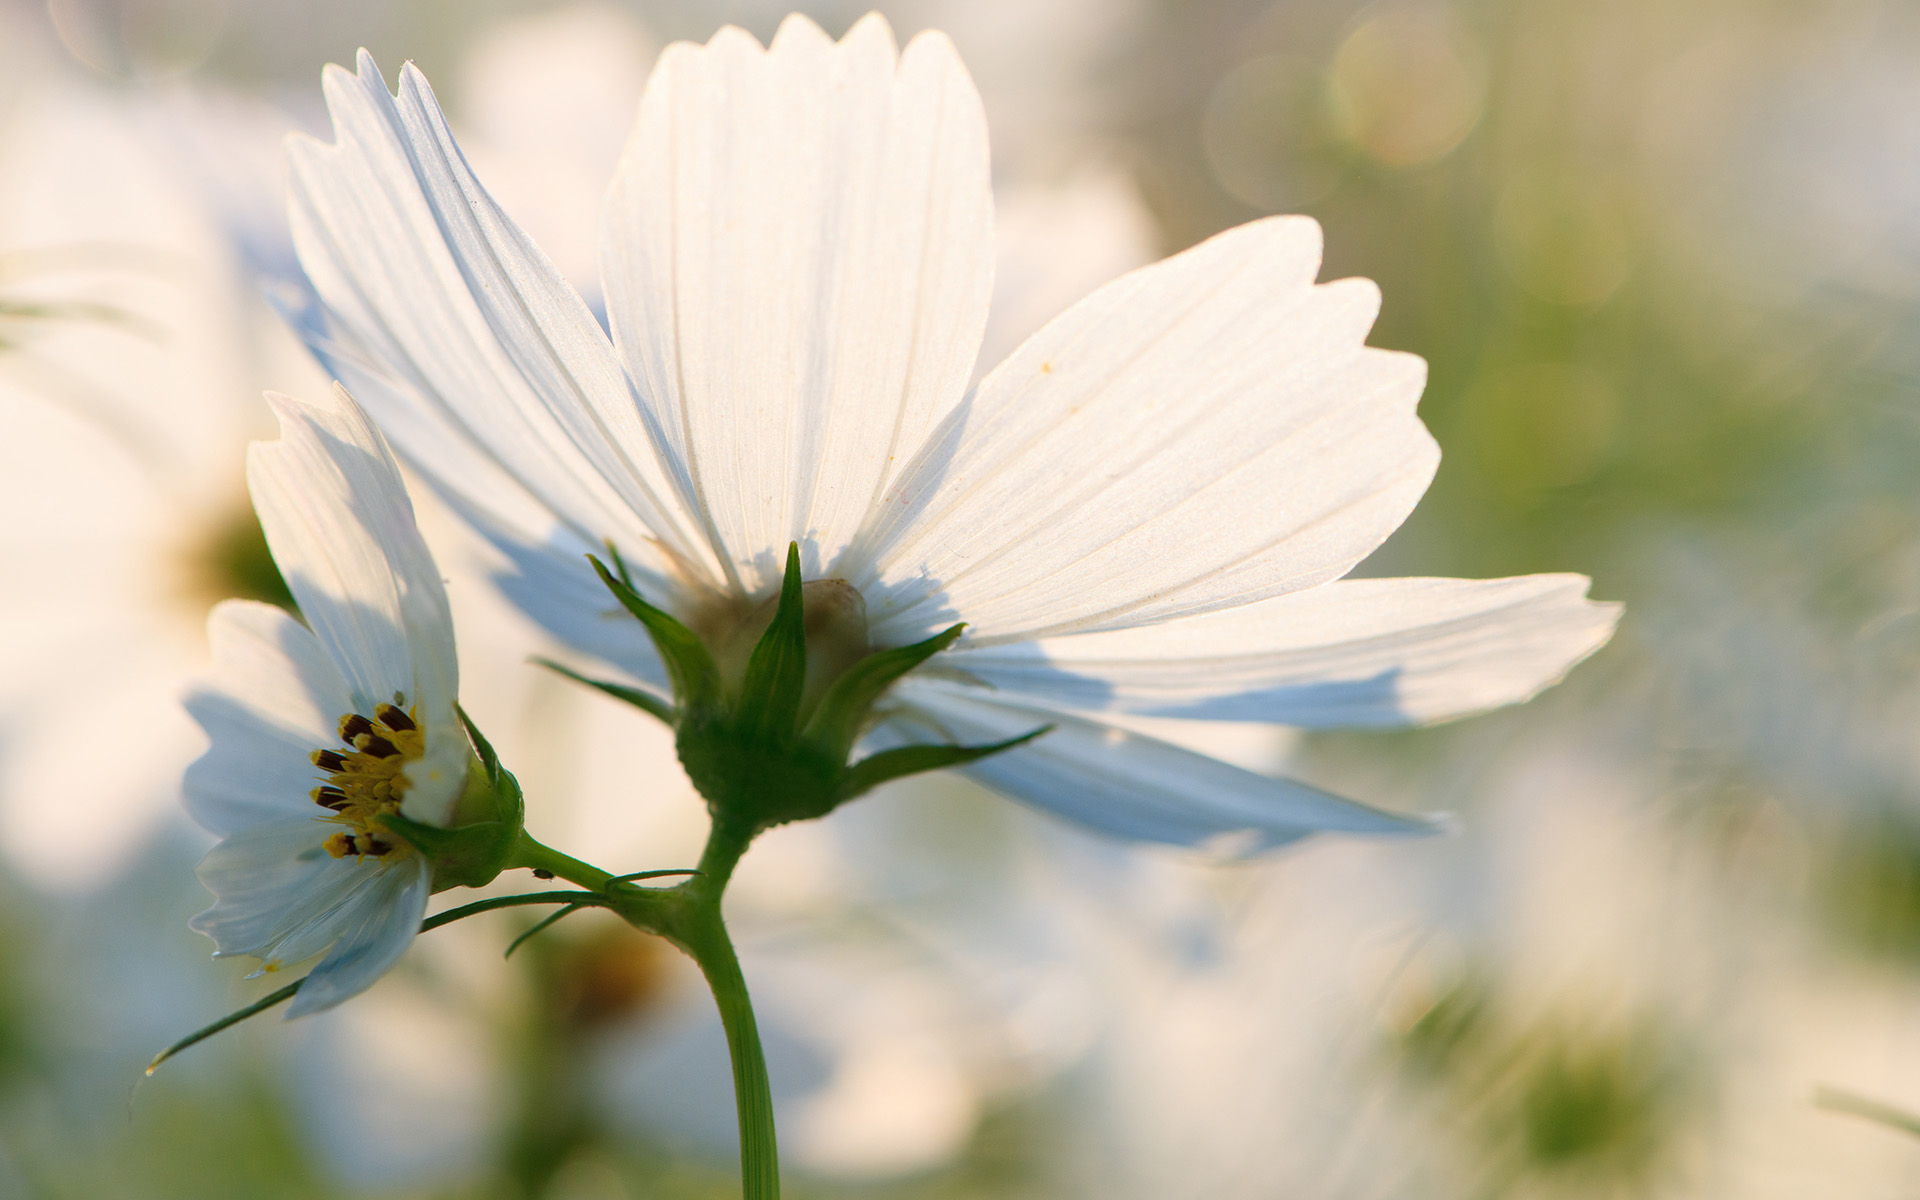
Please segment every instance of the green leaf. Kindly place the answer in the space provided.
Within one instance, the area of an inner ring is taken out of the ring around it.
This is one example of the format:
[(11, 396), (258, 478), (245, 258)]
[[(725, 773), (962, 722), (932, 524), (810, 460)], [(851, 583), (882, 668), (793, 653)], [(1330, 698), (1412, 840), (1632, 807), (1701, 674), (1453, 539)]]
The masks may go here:
[(587, 555), (603, 583), (629, 612), (643, 624), (667, 668), (679, 707), (683, 710), (706, 710), (717, 706), (721, 693), (718, 667), (704, 642), (675, 617), (648, 603), (625, 581), (617, 577), (595, 556)]
[[(503, 908), (535, 904), (559, 903), (567, 906), (562, 912), (575, 911), (582, 907), (603, 906), (610, 902), (597, 893), (578, 890), (560, 890), (545, 892), (492, 897), (440, 913), (423, 920), (419, 932), (424, 933), (468, 917)], [(249, 1005), (229, 1014), (173, 1043), (153, 1058), (143, 1073), (149, 1077), (167, 1060), (188, 1048), (232, 1026), (281, 1004), (295, 995), (304, 981), (304, 977)], [(663, 874), (684, 872), (658, 872)]]
[(806, 680), (807, 646), (798, 543), (790, 543), (784, 579), (774, 618), (752, 651), (745, 674), (737, 712), (737, 726), (748, 736), (784, 742), (793, 734)]
[(1920, 1137), (1920, 1115), (1886, 1103), (1835, 1088), (1823, 1087), (1817, 1089), (1814, 1103), (1818, 1107), (1831, 1111), (1860, 1117), (1915, 1137)]
[(522, 944), (568, 915), (586, 908), (597, 906), (593, 903), (574, 903), (557, 910), (514, 939), (505, 950), (503, 957), (510, 958)]
[(509, 907), (557, 903), (571, 906), (590, 905), (607, 905), (607, 901), (594, 892), (579, 890), (564, 889), (544, 892), (491, 897), (439, 913), (422, 921), (419, 932), (425, 933), (466, 918)]
[(838, 792), (838, 803), (850, 800), (885, 782), (911, 775), (970, 763), (1024, 744), (1052, 730), (1051, 724), (998, 743), (975, 746), (941, 745), (913, 745), (891, 749), (872, 755), (844, 770)]
[(190, 1034), (169, 1046), (154, 1057), (146, 1068), (144, 1074), (150, 1076), (169, 1058), (229, 1027), (269, 1009), (291, 998), (304, 982), (303, 978)]
[(675, 724), (676, 714), (672, 705), (641, 689), (584, 675), (552, 660), (536, 657), (533, 662), (577, 682), (596, 689), (643, 710), (671, 727)]
[(837, 764), (845, 761), (875, 702), (899, 678), (954, 643), (966, 626), (961, 622), (921, 642), (867, 655), (830, 685), (802, 736), (822, 748)]

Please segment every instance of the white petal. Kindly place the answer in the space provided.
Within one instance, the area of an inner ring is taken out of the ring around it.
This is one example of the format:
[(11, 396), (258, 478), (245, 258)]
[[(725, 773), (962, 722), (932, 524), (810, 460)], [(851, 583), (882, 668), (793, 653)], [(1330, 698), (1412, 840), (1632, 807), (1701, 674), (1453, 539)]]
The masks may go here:
[(1005, 694), (1082, 709), (1104, 709), (1178, 717), (1270, 722), (1307, 727), (1400, 725), (1444, 720), (1527, 699), (1554, 682), (1609, 639), (1621, 607), (1584, 599), (1590, 581), (1579, 575), (1543, 575), (1493, 580), (1395, 579), (1342, 580), (1237, 608), (1145, 627), (954, 652), (941, 664), (975, 677)]
[(188, 696), (185, 706), (209, 738), (209, 749), (187, 769), (184, 789), (187, 808), (197, 822), (215, 834), (227, 834), (256, 822), (313, 815), (309, 791), (319, 781), (309, 753), (336, 742), (335, 722), (354, 705), (347, 683), (310, 630), (282, 609), (256, 602), (232, 600), (217, 605), (208, 622), (215, 668), (205, 683)]
[(602, 269), (613, 331), (629, 369), (693, 478), (708, 530), (745, 593), (777, 588), (787, 543), (798, 540), (809, 576), (826, 575), (866, 514), (932, 425), (960, 399), (973, 368), (990, 298), (994, 251), (985, 123), (978, 98), (950, 42), (940, 34), (922, 34), (898, 58), (885, 20), (869, 15), (835, 45), (806, 17), (788, 18), (768, 50), (738, 29), (724, 29), (705, 46), (670, 46), (652, 76), (605, 211)]
[(962, 768), (962, 772), (1003, 794), (1119, 837), (1187, 846), (1222, 846), (1244, 853), (1270, 848), (1322, 831), (1380, 835), (1416, 835), (1435, 831), (1433, 821), (1373, 809), (1289, 780), (1266, 777), (1158, 740), (1041, 707), (984, 699), (978, 689), (926, 680), (908, 680), (897, 691), (907, 707), (873, 733), (879, 746), (928, 741), (979, 744), (1005, 740), (1051, 723), (1053, 730), (1035, 741)]
[(339, 940), (303, 982), (286, 1012), (288, 1020), (332, 1007), (370, 987), (403, 956), (418, 932), (431, 890), (430, 874), (424, 860), (414, 857), (399, 863), (371, 868), (374, 874), (338, 916)]
[(1439, 451), (1413, 411), (1425, 376), (1420, 359), (1362, 345), (1378, 307), (1378, 290), (1362, 279), (1317, 286), (1319, 227), (1304, 218), (1272, 218), (1240, 227), (1102, 288), (1041, 331), (979, 385), (975, 394), (934, 433), (849, 556), (847, 576), (864, 591), (881, 641), (902, 642), (958, 617), (976, 642), (996, 642), (1148, 623), (1242, 604), (1337, 578), (1380, 544), (1419, 499), (1437, 464)]
[[(505, 473), (596, 544), (610, 537), (641, 559), (649, 536), (661, 539), (695, 571), (703, 568), (702, 544), (683, 531), (676, 485), (658, 459), (607, 339), (579, 298), (469, 173), (421, 76), (408, 69), (397, 105), (371, 59), (361, 54), (358, 77), (330, 67), (324, 82), (337, 137), (334, 146), (299, 138), (289, 143), (294, 193), (290, 214), (302, 264), (324, 302), (323, 325), (306, 330), (316, 349), (346, 380), (361, 387), (407, 455), (422, 462), (441, 484), (486, 506), (496, 502), (485, 490), (499, 482), (456, 469), (462, 456), (486, 462), (489, 476)], [(367, 388), (367, 376), (386, 376), (385, 386)]]
[(351, 399), (340, 393), (331, 409), (269, 395), (281, 422), (282, 440), (251, 445), (248, 456), (249, 485), (270, 548), (305, 619), (352, 689), (356, 710), (365, 713), (399, 693), (430, 711), (451, 710), (457, 695), (457, 668), (450, 611), (438, 570), (415, 525), (413, 511), (396, 466), (381, 439)]
[(302, 961), (326, 949), (337, 937), (336, 916), (357, 890), (381, 868), (358, 859), (334, 859), (322, 845), (336, 826), (314, 819), (296, 817), (253, 825), (226, 837), (209, 851), (197, 869), (200, 880), (217, 897), (214, 905), (191, 920), (191, 927), (215, 939), (219, 956), (247, 955), (261, 958), (269, 971)]
[(492, 575), (495, 586), (528, 617), (563, 644), (583, 652), (619, 669), (631, 678), (664, 690), (669, 686), (666, 672), (643, 626), (614, 599), (584, 559), (585, 548), (569, 544), (569, 536), (560, 531), (553, 541), (538, 545), (499, 537), (494, 543), (507, 559), (509, 567)]

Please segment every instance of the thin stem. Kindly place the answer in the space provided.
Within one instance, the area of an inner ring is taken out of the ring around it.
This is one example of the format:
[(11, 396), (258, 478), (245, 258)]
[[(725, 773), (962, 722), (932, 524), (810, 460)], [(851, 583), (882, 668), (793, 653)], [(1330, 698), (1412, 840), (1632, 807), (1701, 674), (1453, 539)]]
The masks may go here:
[(523, 831), (507, 865), (507, 869), (520, 868), (546, 872), (593, 891), (601, 891), (615, 878), (612, 874), (542, 844)]
[(694, 959), (708, 982), (725, 1029), (733, 1071), (740, 1135), (744, 1200), (778, 1200), (780, 1188), (777, 1148), (770, 1083), (753, 1009), (738, 959), (722, 918), (721, 898), (737, 864), (758, 829), (716, 819), (696, 873), (673, 888), (634, 888), (613, 875), (550, 848), (523, 834), (508, 866), (547, 872), (606, 897), (607, 906), (636, 928), (666, 936)]
[(715, 999), (726, 1034), (733, 1071), (740, 1138), (743, 1193), (745, 1200), (779, 1200), (780, 1186), (777, 1145), (770, 1083), (753, 1009), (741, 968), (719, 912), (717, 888), (709, 902), (696, 904), (676, 939), (701, 968)]

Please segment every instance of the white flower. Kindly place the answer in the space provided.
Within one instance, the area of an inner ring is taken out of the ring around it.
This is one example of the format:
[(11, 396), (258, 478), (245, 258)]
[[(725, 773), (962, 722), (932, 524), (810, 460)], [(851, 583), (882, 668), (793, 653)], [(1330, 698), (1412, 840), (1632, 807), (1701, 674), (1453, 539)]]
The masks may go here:
[(790, 540), (809, 579), (845, 579), (863, 598), (871, 646), (903, 646), (964, 620), (967, 638), (897, 686), (870, 743), (1000, 740), (1051, 722), (1047, 737), (966, 768), (999, 791), (1125, 836), (1192, 845), (1233, 833), (1249, 849), (1320, 831), (1401, 832), (1428, 826), (1231, 766), (1110, 724), (1101, 713), (1352, 726), (1442, 719), (1530, 697), (1607, 639), (1618, 609), (1585, 601), (1583, 577), (1339, 581), (1404, 519), (1434, 473), (1438, 450), (1413, 411), (1425, 376), (1420, 359), (1364, 347), (1379, 295), (1360, 279), (1316, 286), (1320, 232), (1304, 217), (1255, 221), (1093, 292), (969, 388), (992, 287), (993, 225), (985, 126), (976, 94), (945, 37), (926, 33), (898, 54), (884, 20), (865, 18), (839, 44), (794, 16), (766, 50), (738, 29), (669, 48), (654, 71), (602, 217), (602, 277), (613, 338), (470, 173), (419, 71), (403, 68), (397, 102), (369, 58), (325, 76), (337, 141), (292, 144), (294, 238), (323, 308), (306, 318), (316, 351), (366, 402), (404, 454), (514, 561), (508, 593), (560, 638), (658, 687), (664, 675), (638, 624), (617, 616), (581, 556), (616, 547), (644, 595), (695, 625), (718, 623), (774, 593)]
[(431, 869), (422, 855), (378, 825), (377, 817), (394, 811), (421, 823), (446, 825), (466, 781), (469, 750), (455, 710), (458, 677), (451, 617), (439, 574), (414, 524), (412, 509), (389, 451), (358, 408), (342, 391), (335, 409), (269, 396), (283, 426), (280, 442), (255, 444), (248, 452), (248, 482), (266, 537), (306, 623), (275, 606), (246, 601), (224, 601), (208, 621), (215, 663), (210, 681), (188, 699), (188, 710), (207, 732), (212, 746), (186, 773), (186, 801), (194, 819), (221, 838), (199, 869), (217, 902), (192, 923), (217, 941), (217, 956), (250, 955), (268, 972), (326, 953), (297, 992), (289, 1016), (325, 1009), (367, 988), (402, 956), (418, 928), (431, 887)]
[[(34, 884), (63, 891), (99, 885), (178, 812), (177, 779), (193, 756), (196, 733), (177, 705), (180, 690), (204, 664), (206, 611), (216, 599), (277, 588), (245, 498), (242, 465), (245, 443), (271, 426), (259, 395), (263, 384), (324, 386), (309, 357), (240, 279), (209, 224), (171, 173), (144, 104), (74, 79), (35, 52), (34, 38), (0, 35), (0, 57), (22, 103), (0, 107), (0, 286), (7, 299), (51, 306), (94, 305), (123, 314), (119, 319), (0, 320), (0, 510), (19, 515), (0, 534), (0, 769), (0, 854)], [(97, 752), (102, 729), (116, 730), (113, 754)]]

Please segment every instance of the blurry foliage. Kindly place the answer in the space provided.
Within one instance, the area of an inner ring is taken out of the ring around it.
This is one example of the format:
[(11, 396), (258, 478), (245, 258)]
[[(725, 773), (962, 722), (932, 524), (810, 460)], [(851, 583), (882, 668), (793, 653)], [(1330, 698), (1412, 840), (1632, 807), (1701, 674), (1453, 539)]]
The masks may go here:
[[(1327, 277), (1369, 275), (1386, 297), (1372, 344), (1421, 354), (1432, 372), (1420, 411), (1446, 454), (1433, 490), (1366, 572), (1476, 575), (1571, 569), (1596, 575), (1596, 595), (1630, 604), (1621, 637), (1559, 693), (1461, 731), (1315, 735), (1317, 757), (1454, 759), (1448, 775), (1463, 793), (1518, 731), (1606, 717), (1627, 754), (1669, 766), (1669, 806), (1737, 809), (1741, 820), (1705, 822), (1782, 877), (1798, 865), (1768, 812), (1783, 803), (1832, 813), (1812, 869), (1811, 914), (1845, 946), (1920, 972), (1920, 801), (1903, 758), (1878, 753), (1860, 731), (1920, 678), (1920, 440), (1910, 301), (1831, 282), (1784, 288), (1752, 282), (1706, 248), (1732, 214), (1681, 202), (1704, 176), (1738, 189), (1743, 128), (1710, 124), (1711, 141), (1663, 149), (1694, 117), (1654, 105), (1673, 70), (1706, 54), (1749, 53), (1764, 79), (1769, 40), (1791, 46), (1797, 25), (1872, 5), (1564, 4), (1535, 0), (1362, 4), (1347, 0), (1149, 0), (1147, 25), (1109, 69), (1111, 126), (1161, 221), (1169, 251), (1265, 212), (1307, 211), (1326, 226)], [(1494, 972), (1446, 988), (1393, 1045), (1408, 1087), (1430, 1098), (1481, 1197), (1589, 1190), (1639, 1196), (1670, 1177), (1712, 1098), (1711, 1071), (1661, 1013), (1597, 1020), (1571, 1010), (1519, 1016)], [(532, 997), (512, 1033), (524, 1106), (499, 1151), (512, 1169), (498, 1179), (432, 1194), (452, 1200), (643, 1195), (668, 1200), (738, 1194), (729, 1164), (692, 1162), (608, 1132), (579, 1096), (594, 1030), (643, 1015), (660, 983), (658, 950), (585, 926), (527, 945)], [(206, 1090), (173, 1081), (143, 1091), (124, 1137), (90, 1144), (25, 1118), (0, 1118), (0, 1186), (12, 1172), (40, 1196), (310, 1197), (335, 1194), (292, 1136), (280, 1088), (223, 1074)], [(229, 81), (293, 81), (311, 105), (313, 64), (368, 44), (388, 65), (413, 57), (435, 78), (453, 77), (461, 43), (509, 2), (326, 6), (275, 0), (234, 12), (209, 46), (177, 48), (187, 23), (118, 25), (125, 45), (100, 59), (114, 72), (200, 54)], [(923, 1199), (1038, 1194), (1048, 1165), (1052, 1097), (992, 1111), (962, 1161), (922, 1178), (865, 1187), (792, 1178), (790, 1195)], [(0, 1109), (40, 1104), (53, 1071), (35, 1034), (47, 1020), (24, 975), (0, 968)], [(197, 554), (210, 593), (290, 603), (250, 512), (240, 511)], [(679, 0), (639, 6), (666, 33), (705, 36), (717, 15)], [(0, 347), (19, 345), (50, 313), (0, 299)], [(0, 967), (22, 960), (29, 921), (0, 921)], [(1732, 91), (1705, 99), (1744, 113), (1761, 101)]]
[(249, 505), (237, 505), (221, 519), (210, 523), (201, 543), (192, 549), (189, 570), (196, 587), (210, 602), (232, 597), (261, 601), (297, 612), (297, 606), (271, 554), (257, 516)]
[(1674, 1032), (1648, 1013), (1624, 1018), (1589, 1014), (1578, 1007), (1523, 1018), (1513, 1015), (1484, 975), (1468, 977), (1447, 989), (1399, 1036), (1396, 1053), (1416, 1087), (1437, 1097), (1433, 1118), (1458, 1135), (1448, 1143), (1481, 1150), (1467, 1170), (1485, 1181), (1477, 1195), (1533, 1194), (1545, 1182), (1637, 1195), (1666, 1171), (1700, 1111), (1702, 1080), (1697, 1065), (1682, 1050)]
[(1838, 828), (1823, 852), (1816, 880), (1816, 899), (1840, 942), (1853, 950), (1909, 968), (1920, 969), (1920, 816), (1894, 807)]

